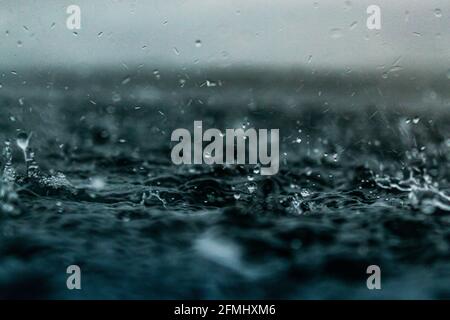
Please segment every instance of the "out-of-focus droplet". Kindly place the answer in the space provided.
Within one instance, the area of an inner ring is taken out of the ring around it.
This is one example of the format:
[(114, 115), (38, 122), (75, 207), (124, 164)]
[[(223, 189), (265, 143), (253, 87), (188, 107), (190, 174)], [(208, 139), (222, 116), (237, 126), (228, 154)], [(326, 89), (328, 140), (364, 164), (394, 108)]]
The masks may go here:
[(106, 183), (104, 179), (100, 177), (94, 177), (90, 178), (90, 188), (94, 189), (98, 191), (104, 189), (106, 185)]
[(239, 200), (241, 196), (240, 194), (234, 194), (234, 198), (237, 200)]
[(30, 136), (29, 136), (24, 132), (20, 132), (17, 136), (16, 142), (18, 146), (21, 150), (25, 152), (25, 151), (28, 147), (29, 143), (29, 140)]
[(434, 14), (437, 18), (441, 18), (442, 17), (442, 13), (441, 9), (437, 8), (434, 10)]
[(336, 39), (341, 38), (343, 36), (342, 31), (340, 28), (334, 28), (330, 30), (330, 34), (331, 38)]
[(196, 40), (195, 42), (195, 46), (199, 48), (200, 46), (201, 48), (202, 44), (201, 40)]
[(347, 1), (344, 2), (344, 9), (346, 10), (350, 10), (352, 7), (352, 2), (347, 0)]
[(177, 47), (173, 47), (173, 51), (176, 55), (180, 55), (180, 52)]
[(418, 124), (420, 120), (420, 118), (419, 117), (415, 117), (413, 120), (414, 125), (415, 124)]
[(131, 81), (131, 77), (128, 76), (126, 77), (122, 80), (121, 84), (124, 85), (130, 82)]
[(23, 42), (19, 40), (18, 42), (17, 40), (17, 45), (18, 47), (22, 47), (23, 46)]

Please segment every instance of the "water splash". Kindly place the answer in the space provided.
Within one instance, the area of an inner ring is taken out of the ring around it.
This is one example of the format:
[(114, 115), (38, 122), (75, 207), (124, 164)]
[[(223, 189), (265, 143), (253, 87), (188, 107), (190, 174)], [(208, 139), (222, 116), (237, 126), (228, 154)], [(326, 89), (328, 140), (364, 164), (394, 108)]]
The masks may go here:
[(446, 194), (438, 188), (437, 184), (434, 183), (429, 175), (425, 173), (418, 177), (414, 175), (412, 169), (409, 174), (408, 178), (404, 179), (396, 177), (383, 176), (375, 175), (374, 180), (377, 186), (383, 189), (391, 190), (395, 190), (408, 193), (408, 199), (411, 206), (427, 214), (431, 214), (439, 209), (441, 210), (450, 212), (450, 196)]

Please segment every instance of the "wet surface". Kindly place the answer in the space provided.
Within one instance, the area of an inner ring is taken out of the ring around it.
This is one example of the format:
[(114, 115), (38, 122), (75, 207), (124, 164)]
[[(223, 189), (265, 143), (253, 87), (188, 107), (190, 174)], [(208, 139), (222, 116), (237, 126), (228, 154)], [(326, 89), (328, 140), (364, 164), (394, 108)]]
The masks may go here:
[[(398, 104), (378, 106), (361, 99), (351, 101), (351, 106), (333, 106), (295, 95), (288, 97), (274, 89), (262, 97), (250, 90), (225, 94), (212, 91), (202, 94), (187, 89), (181, 94), (146, 87), (103, 95), (54, 89), (41, 96), (38, 91), (18, 96), (18, 90), (0, 96), (4, 116), (0, 120), (0, 134), (4, 156), (1, 161), (3, 176), (0, 191), (0, 297), (5, 298), (329, 298), (450, 298), (450, 187), (449, 183), (450, 115), (445, 109), (426, 108), (411, 110)], [(280, 128), (280, 172), (274, 176), (260, 176), (258, 166), (174, 166), (170, 160), (170, 133), (178, 127), (193, 130), (193, 120), (203, 120), (205, 128)], [(73, 263), (82, 268), (82, 291), (66, 290), (66, 267)], [(382, 291), (369, 291), (366, 287), (366, 267), (373, 264), (380, 265), (382, 272)], [(27, 150), (30, 159), (27, 173), (22, 148), (28, 136), (17, 136), (19, 132), (32, 133)]]

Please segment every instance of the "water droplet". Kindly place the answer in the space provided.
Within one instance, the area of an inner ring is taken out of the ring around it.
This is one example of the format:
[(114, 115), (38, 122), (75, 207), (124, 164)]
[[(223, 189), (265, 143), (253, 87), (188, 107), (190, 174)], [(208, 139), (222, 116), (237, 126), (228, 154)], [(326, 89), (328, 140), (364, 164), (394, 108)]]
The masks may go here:
[(201, 40), (196, 40), (195, 43), (196, 48), (197, 47), (201, 47), (202, 45), (202, 44)]
[(19, 40), (18, 42), (17, 40), (17, 45), (18, 47), (22, 47), (23, 46), (23, 42)]
[(241, 196), (240, 194), (234, 194), (234, 198), (237, 200), (239, 200)]
[(104, 179), (100, 177), (94, 177), (90, 178), (90, 183), (89, 187), (98, 191), (104, 189), (106, 185), (106, 183)]
[(173, 47), (173, 51), (176, 55), (180, 55), (180, 51), (177, 49), (179, 48)]
[(130, 82), (131, 81), (131, 77), (128, 76), (126, 77), (122, 80), (121, 84), (124, 85)]
[(29, 138), (30, 140), (31, 135), (29, 136), (24, 132), (20, 132), (17, 136), (16, 142), (18, 146), (21, 150), (25, 152), (25, 151), (28, 147), (29, 143)]
[(434, 14), (437, 18), (441, 18), (442, 17), (442, 13), (441, 9), (437, 8), (434, 10)]
[(103, 36), (104, 33), (103, 32), (99, 32), (97, 35), (98, 38), (99, 36), (99, 38)]
[(249, 192), (250, 193), (254, 193), (256, 191), (257, 187), (253, 182), (251, 185), (250, 183), (247, 187), (247, 188)]
[(340, 28), (334, 28), (330, 30), (330, 34), (331, 38), (336, 39), (341, 38), (343, 36), (342, 31)]
[(306, 189), (302, 189), (300, 193), (302, 197), (306, 197), (310, 196), (310, 192)]
[(418, 124), (420, 120), (420, 118), (419, 117), (415, 117), (413, 120), (414, 125), (415, 124)]

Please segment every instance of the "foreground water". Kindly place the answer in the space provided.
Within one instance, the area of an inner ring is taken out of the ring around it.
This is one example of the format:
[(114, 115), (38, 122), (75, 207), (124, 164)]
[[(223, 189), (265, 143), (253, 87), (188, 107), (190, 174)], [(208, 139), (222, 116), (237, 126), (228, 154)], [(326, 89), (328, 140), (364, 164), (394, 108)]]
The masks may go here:
[[(69, 94), (62, 89), (30, 92), (3, 91), (0, 133), (3, 152), (0, 194), (0, 298), (393, 298), (450, 298), (450, 188), (449, 184), (450, 116), (446, 110), (433, 108), (411, 109), (398, 103), (390, 105), (374, 105), (363, 99), (342, 98), (338, 107), (322, 102), (318, 96), (305, 101), (303, 96), (286, 96), (282, 90), (260, 93), (247, 90), (226, 93), (187, 91), (182, 94), (148, 88), (132, 90), (96, 94), (80, 91)], [(193, 120), (202, 120), (205, 126), (220, 128), (280, 128), (281, 171), (275, 176), (260, 176), (258, 166), (174, 166), (170, 160), (170, 133), (177, 128), (192, 128)], [(382, 291), (369, 291), (366, 287), (366, 267), (373, 264), (380, 265), (382, 272)], [(66, 287), (66, 268), (73, 263), (82, 268), (82, 291), (69, 291)]]

